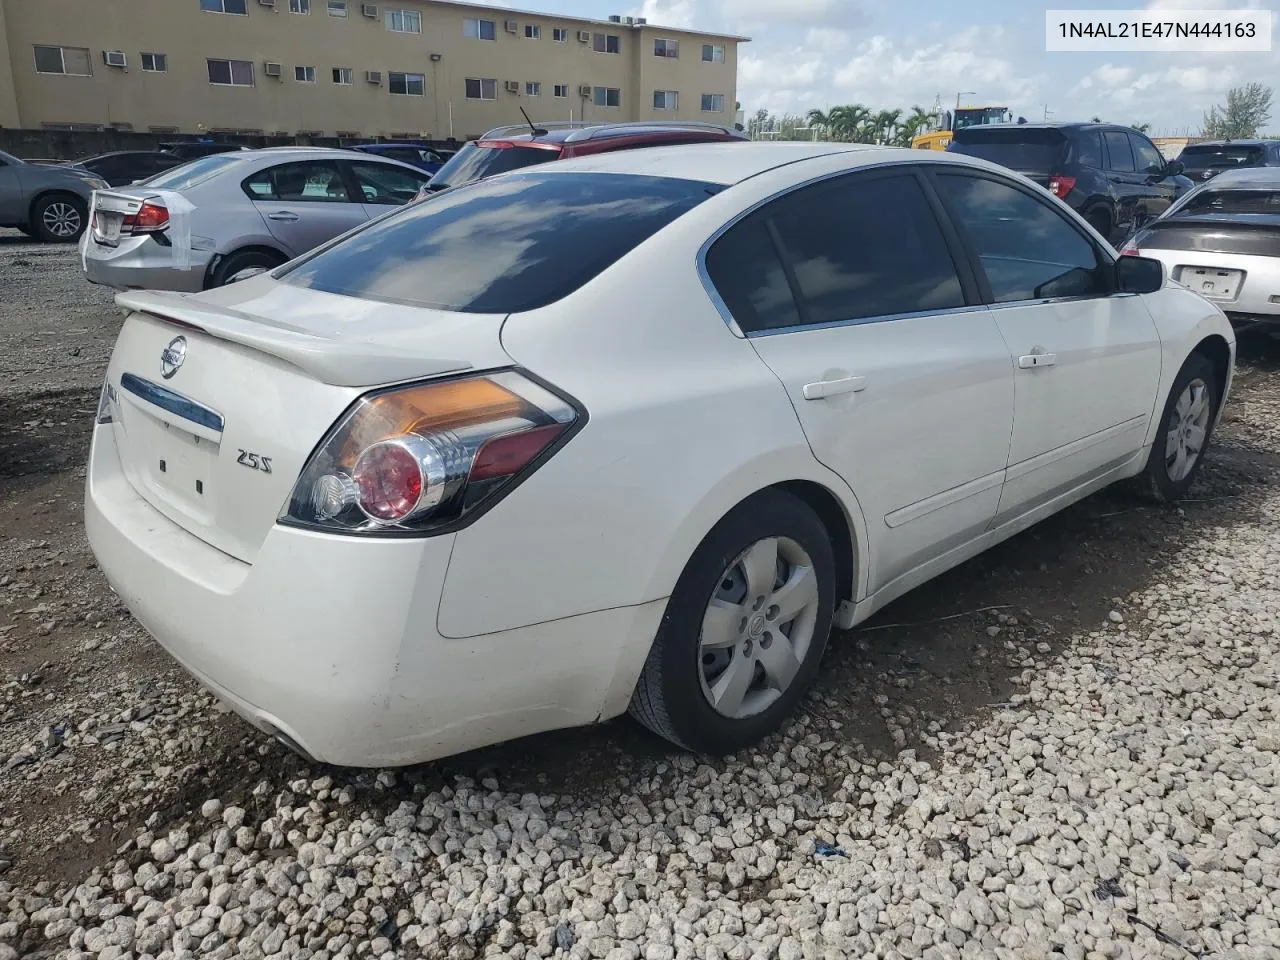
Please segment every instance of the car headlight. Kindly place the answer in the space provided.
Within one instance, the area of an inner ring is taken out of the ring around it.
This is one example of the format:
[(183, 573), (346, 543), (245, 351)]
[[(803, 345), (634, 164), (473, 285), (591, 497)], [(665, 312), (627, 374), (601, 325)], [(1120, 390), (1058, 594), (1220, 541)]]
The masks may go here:
[(100, 178), (84, 177), (86, 178), (81, 178), (84, 183), (94, 189), (105, 189), (109, 188), (109, 184), (104, 180)]

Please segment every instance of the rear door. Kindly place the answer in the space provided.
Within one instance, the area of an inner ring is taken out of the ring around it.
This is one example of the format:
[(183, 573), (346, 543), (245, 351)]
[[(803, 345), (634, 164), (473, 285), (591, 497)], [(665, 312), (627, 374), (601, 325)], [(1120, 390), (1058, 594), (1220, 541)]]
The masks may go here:
[(412, 200), (420, 189), (430, 178), (429, 174), (394, 164), (370, 160), (366, 161), (351, 161), (345, 164), (352, 178), (351, 188), (364, 204), (366, 215), (371, 218), (385, 213), (388, 208), (401, 205)]
[(1137, 172), (1136, 160), (1128, 133), (1124, 130), (1104, 130), (1102, 135), (1107, 178), (1112, 187), (1116, 200), (1115, 235), (1121, 237), (1129, 236), (1139, 217), (1139, 201), (1146, 191), (1142, 188), (1145, 177)]
[(736, 224), (709, 249), (707, 269), (726, 305), (761, 357), (784, 384), (816, 458), (849, 481), (866, 517), (871, 541), (870, 590), (881, 590), (911, 571), (982, 534), (995, 514), (1007, 459), (1013, 412), (1013, 374), (1008, 350), (989, 311), (969, 303), (977, 299), (971, 273), (953, 254), (935, 208), (916, 173), (898, 166), (886, 171), (849, 174), (788, 194)]
[(276, 164), (251, 174), (242, 181), (242, 187), (262, 216), (272, 234), (292, 256), (297, 256), (368, 220), (366, 209), (352, 190), (337, 160), (319, 159)]

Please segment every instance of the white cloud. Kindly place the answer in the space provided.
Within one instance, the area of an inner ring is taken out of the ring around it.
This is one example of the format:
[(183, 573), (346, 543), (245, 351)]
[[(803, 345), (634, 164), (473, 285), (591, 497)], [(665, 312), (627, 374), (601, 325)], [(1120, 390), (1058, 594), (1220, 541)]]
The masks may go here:
[(631, 15), (644, 17), (653, 23), (664, 26), (686, 29), (694, 29), (697, 25), (696, 21), (705, 21), (705, 18), (699, 15), (696, 0), (644, 0), (639, 9), (632, 11)]
[(766, 0), (722, 0), (722, 14), (730, 20), (753, 22), (785, 21), (805, 23), (832, 18), (845, 11), (849, 4), (848, 0)]

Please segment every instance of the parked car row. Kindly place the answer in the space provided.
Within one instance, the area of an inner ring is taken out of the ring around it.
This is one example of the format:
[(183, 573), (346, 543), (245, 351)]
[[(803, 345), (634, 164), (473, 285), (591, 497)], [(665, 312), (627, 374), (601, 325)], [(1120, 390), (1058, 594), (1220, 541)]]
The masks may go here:
[[(967, 155), (845, 145), (728, 142), (596, 153), (461, 183), (380, 216), (371, 203), (348, 234), (315, 246), (348, 206), (362, 207), (412, 167), (342, 151), (263, 151), (202, 159), (144, 187), (99, 192), (85, 262), (99, 281), (121, 283), (112, 253), (187, 291), (238, 278), (223, 237), (249, 235), (276, 258), (316, 246), (281, 268), (198, 294), (126, 291), (116, 301), (129, 312), (111, 357), (94, 430), (86, 490), (86, 530), (99, 565), (125, 604), (177, 661), (263, 731), (316, 760), (363, 767), (416, 762), (530, 733), (632, 714), (657, 733), (689, 749), (718, 754), (746, 747), (782, 724), (818, 678), (832, 625), (851, 627), (921, 583), (1112, 482), (1136, 477), (1155, 499), (1175, 500), (1193, 484), (1230, 388), (1236, 338), (1219, 308), (1167, 278), (1160, 261), (1118, 253), (1067, 203), (998, 164)], [(507, 164), (611, 139), (529, 132), (463, 152)], [(1056, 165), (1093, 147), (1044, 134), (1056, 153), (1038, 175), (1070, 174)], [(1112, 184), (1106, 195), (1118, 219), (1156, 213)], [(169, 257), (189, 233), (192, 269), (179, 277)], [(1101, 171), (1123, 150), (1095, 130)], [(284, 244), (279, 231), (317, 231)]]

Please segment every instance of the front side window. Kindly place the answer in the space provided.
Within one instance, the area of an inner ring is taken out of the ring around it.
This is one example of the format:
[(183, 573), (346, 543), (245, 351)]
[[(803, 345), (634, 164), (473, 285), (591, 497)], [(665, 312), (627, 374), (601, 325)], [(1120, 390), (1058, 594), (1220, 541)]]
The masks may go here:
[(143, 72), (167, 72), (167, 56), (164, 54), (150, 53), (141, 53), (140, 58)]
[(201, 9), (208, 12), (242, 15), (247, 15), (247, 0), (199, 0)]
[(558, 28), (553, 28), (553, 38), (554, 42), (563, 43), (567, 41), (569, 32), (567, 28)]
[(724, 63), (725, 58), (725, 49), (723, 45), (705, 44), (702, 47), (702, 62)]
[[(775, 201), (730, 230), (708, 251), (707, 268), (715, 286), (744, 332), (801, 324), (818, 325), (957, 308), (965, 303), (957, 271), (939, 226), (917, 180), (911, 174), (869, 178), (854, 175), (802, 189)], [(788, 284), (782, 264), (789, 266), (795, 285)], [(890, 220), (875, 212), (887, 209), (896, 211)]]
[(71, 75), (72, 76), (88, 76), (92, 75), (90, 54), (87, 48), (36, 45), (34, 48), (36, 69), (38, 73)]
[(425, 92), (425, 75), (416, 73), (388, 72), (388, 88), (390, 93), (394, 95), (423, 96)]
[(678, 91), (668, 90), (654, 90), (653, 107), (656, 110), (666, 110), (673, 111), (678, 109)]
[(569, 95), (569, 88), (568, 84), (556, 84), (554, 87), (554, 98), (567, 98)]
[(496, 100), (496, 78), (465, 78), (465, 94), (467, 99), (480, 100)]
[(496, 21), (476, 18), (466, 18), (464, 22), (464, 36), (468, 38), (491, 41), (496, 40)]
[(676, 40), (664, 39), (660, 38), (654, 40), (654, 55), (657, 57), (671, 59), (677, 59), (679, 55), (679, 42)]
[(701, 108), (702, 112), (723, 112), (724, 108), (724, 95), (720, 94), (703, 94), (701, 98)]
[(254, 86), (254, 66), (252, 61), (234, 60), (208, 59), (207, 64), (209, 82), (215, 85)]
[(620, 107), (620, 88), (604, 87), (594, 87), (594, 105), (602, 107)]
[(525, 96), (536, 97), (541, 95), (541, 82), (525, 82)]
[(335, 18), (347, 18), (347, 11), (346, 0), (327, 0), (327, 10), (328, 16)]
[(349, 202), (350, 198), (340, 170), (334, 161), (321, 160), (280, 164), (252, 174), (242, 182), (242, 189), (254, 200), (285, 202)]
[(353, 161), (351, 167), (362, 193), (361, 202), (374, 204), (399, 205), (412, 200), (422, 186), (430, 179), (428, 175), (389, 165), (366, 161)]
[(291, 13), (298, 14), (309, 14), (310, 10), (310, 0), (289, 0), (289, 9)]
[(1121, 172), (1134, 172), (1136, 168), (1129, 139), (1124, 131), (1107, 131), (1102, 134), (1107, 151), (1110, 170)]
[(613, 54), (620, 54), (620, 36), (611, 34), (595, 33), (592, 39), (594, 52)]
[(288, 284), (342, 295), (460, 312), (510, 313), (539, 308), (569, 295), (714, 192), (709, 184), (687, 180), (604, 173), (547, 174), (534, 171), (453, 189), (377, 220), (347, 240), (298, 263), (281, 277)]
[(988, 280), (993, 301), (999, 303), (1054, 298), (1104, 296), (1110, 291), (1105, 271), (1094, 245), (1048, 203), (1003, 182), (965, 174), (939, 173), (936, 178), (937, 188), (959, 229), (967, 233)]
[(1140, 135), (1130, 134), (1130, 139), (1134, 154), (1137, 171), (1149, 175), (1157, 175), (1163, 173), (1166, 164), (1158, 149), (1148, 140)]
[(295, 81), (302, 83), (316, 83), (316, 68), (313, 66), (295, 66)]
[(353, 69), (348, 67), (336, 67), (332, 69), (332, 83), (340, 85), (352, 85), (353, 81)]
[(387, 29), (393, 32), (420, 34), (422, 30), (421, 12), (409, 10), (387, 10), (386, 15), (386, 21)]
[(532, 24), (526, 24), (524, 28), (524, 36), (528, 39), (540, 39), (541, 35), (541, 29), (540, 25)]

